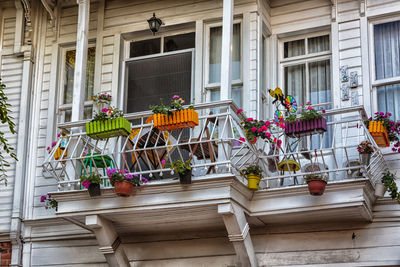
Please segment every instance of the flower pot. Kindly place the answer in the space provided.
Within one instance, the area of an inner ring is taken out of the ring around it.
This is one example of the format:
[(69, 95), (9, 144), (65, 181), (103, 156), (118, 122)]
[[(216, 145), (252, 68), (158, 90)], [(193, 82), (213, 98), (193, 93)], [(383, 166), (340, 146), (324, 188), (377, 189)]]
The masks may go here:
[(122, 136), (128, 136), (131, 131), (131, 123), (123, 117), (114, 119), (110, 119), (103, 121), (93, 121), (86, 124), (86, 129), (87, 135), (96, 140), (100, 140), (113, 137)]
[(248, 183), (248, 187), (250, 190), (257, 191), (259, 187), (259, 183), (261, 179), (261, 175), (249, 174), (248, 176), (247, 174)]
[(369, 166), (370, 163), (371, 153), (360, 153), (359, 155), (360, 157), (360, 161), (361, 165)]
[(179, 173), (179, 179), (181, 184), (191, 184), (192, 171), (190, 170), (187, 171), (183, 174)]
[(381, 184), (376, 184), (375, 187), (375, 196), (379, 198), (384, 197), (385, 194), (387, 190), (387, 187), (385, 185)]
[(323, 180), (319, 179), (312, 179), (307, 181), (309, 191), (311, 195), (315, 196), (319, 196), (323, 194), (324, 193), (327, 182)]
[(88, 188), (89, 195), (92, 197), (99, 196), (101, 195), (100, 186), (100, 184), (91, 183)]
[(160, 114), (154, 114), (153, 117), (154, 127), (160, 130), (173, 130), (186, 128), (190, 127), (193, 128), (199, 124), (198, 117), (198, 113), (193, 109), (184, 109), (186, 110), (174, 111), (172, 115)]
[(386, 147), (390, 146), (390, 142), (387, 130), (382, 121), (370, 121), (368, 127), (370, 133), (373, 138), (378, 146), (379, 147)]
[[(59, 147), (58, 147), (55, 152), (54, 154), (54, 158), (55, 160), (59, 160), (61, 157), (64, 151), (64, 149), (62, 149)], [(66, 149), (64, 155), (63, 154), (63, 159), (65, 159), (67, 157), (68, 149)]]
[(114, 189), (115, 193), (119, 196), (125, 197), (129, 197), (131, 194), (133, 190), (134, 186), (131, 182), (125, 181), (116, 181), (114, 184)]
[(285, 134), (290, 137), (298, 137), (311, 135), (326, 132), (327, 130), (327, 121), (324, 117), (320, 117), (320, 118), (309, 119), (297, 120), (293, 122), (285, 122)]

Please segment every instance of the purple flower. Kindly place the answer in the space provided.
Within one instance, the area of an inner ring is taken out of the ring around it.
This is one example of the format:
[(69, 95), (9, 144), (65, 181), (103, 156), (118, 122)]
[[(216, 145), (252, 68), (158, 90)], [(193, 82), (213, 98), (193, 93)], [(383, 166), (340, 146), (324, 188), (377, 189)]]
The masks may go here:
[(392, 151), (396, 152), (397, 150), (397, 149), (393, 147), (392, 150)]
[(138, 175), (139, 174), (135, 173), (134, 176), (137, 177)]
[(110, 169), (106, 169), (108, 170), (106, 172), (108, 177), (111, 177), (117, 170), (114, 168)]
[(82, 186), (86, 188), (87, 189), (88, 189), (91, 183), (90, 181), (84, 181), (83, 183), (82, 181)]
[(133, 175), (129, 173), (124, 176), (128, 179), (132, 179), (133, 177)]
[(148, 181), (145, 177), (141, 177), (141, 179), (140, 179), (143, 183), (147, 183)]
[(161, 162), (162, 165), (165, 165), (166, 161), (164, 158)]
[(45, 202), (45, 201), (47, 197), (46, 195), (42, 195), (40, 199), (40, 202)]

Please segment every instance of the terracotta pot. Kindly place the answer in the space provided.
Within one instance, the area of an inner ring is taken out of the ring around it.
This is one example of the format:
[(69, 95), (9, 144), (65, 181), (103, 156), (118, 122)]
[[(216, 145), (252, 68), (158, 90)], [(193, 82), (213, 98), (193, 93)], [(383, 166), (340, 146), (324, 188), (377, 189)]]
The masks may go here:
[(247, 174), (248, 183), (248, 187), (250, 190), (257, 191), (259, 187), (259, 183), (261, 179), (261, 175), (249, 174), (248, 176)]
[(132, 193), (134, 186), (132, 183), (125, 181), (116, 181), (114, 184), (114, 189), (115, 193), (119, 196), (125, 197), (129, 197)]
[(100, 196), (101, 194), (100, 188), (100, 184), (91, 183), (88, 188), (89, 195), (92, 197), (96, 196)]
[(319, 179), (312, 179), (307, 181), (309, 191), (311, 195), (315, 196), (319, 196), (323, 194), (324, 193), (327, 182), (323, 180)]
[(385, 194), (387, 190), (387, 187), (385, 185), (381, 184), (376, 184), (375, 187), (375, 193), (374, 193), (376, 197), (380, 198), (384, 197)]
[(187, 171), (183, 174), (179, 173), (180, 183), (183, 184), (191, 184), (192, 171), (190, 170), (188, 171)]

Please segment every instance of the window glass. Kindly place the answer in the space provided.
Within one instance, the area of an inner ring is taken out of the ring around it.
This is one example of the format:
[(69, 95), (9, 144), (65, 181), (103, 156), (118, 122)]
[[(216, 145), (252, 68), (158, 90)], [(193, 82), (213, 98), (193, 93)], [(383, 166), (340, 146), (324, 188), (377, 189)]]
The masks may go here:
[(194, 33), (180, 34), (181, 35), (168, 36), (164, 38), (164, 52), (169, 52), (173, 51), (187, 49), (196, 47), (195, 46), (195, 33), (193, 32)]
[[(72, 102), (73, 90), (74, 80), (75, 60), (76, 50), (70, 50), (66, 52), (65, 65), (64, 93), (63, 98), (63, 104), (71, 104)], [(86, 77), (86, 81), (85, 100), (89, 100), (89, 98), (93, 93), (94, 80), (95, 54), (95, 47), (88, 48), (87, 68)]]
[[(216, 83), (220, 82), (221, 74), (221, 64), (222, 26), (210, 28), (210, 46), (209, 50), (210, 54), (209, 63), (209, 83)], [(236, 80), (241, 78), (240, 71), (241, 73), (241, 59), (240, 28), (240, 24), (234, 24), (233, 27), (232, 52), (232, 80)]]
[(325, 36), (320, 36), (316, 37), (308, 38), (307, 43), (308, 41), (308, 53), (316, 53), (320, 52), (329, 51), (330, 49), (329, 35), (323, 35)]
[(292, 96), (296, 99), (297, 103), (305, 103), (306, 91), (306, 85), (305, 64), (298, 64), (300, 65), (289, 66), (284, 68), (285, 89), (287, 94)]
[[(235, 102), (238, 107), (242, 107), (242, 87), (236, 86), (237, 87), (232, 87), (231, 96), (232, 100)], [(210, 99), (212, 101), (219, 101), (220, 99), (220, 90), (211, 90)]]
[(149, 55), (156, 54), (161, 52), (161, 39), (159, 38), (153, 38), (155, 39), (151, 39), (133, 42), (130, 43), (130, 57), (136, 57)]
[(284, 43), (284, 58), (294, 57), (296, 56), (305, 55), (305, 41), (303, 38), (302, 40), (298, 40), (287, 42)]

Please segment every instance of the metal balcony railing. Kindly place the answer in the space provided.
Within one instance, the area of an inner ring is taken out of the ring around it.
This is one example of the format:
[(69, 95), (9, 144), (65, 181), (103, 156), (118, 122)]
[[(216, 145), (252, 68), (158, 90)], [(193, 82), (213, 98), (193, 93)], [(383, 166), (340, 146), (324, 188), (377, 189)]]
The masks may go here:
[[(363, 123), (364, 110), (361, 106), (343, 109), (329, 110), (324, 115), (328, 120), (328, 129), (327, 133), (294, 139), (286, 137), (281, 129), (272, 130), (272, 137), (282, 140), (282, 146), (275, 148), (269, 143), (259, 139), (256, 144), (238, 141), (246, 135), (240, 121), (246, 118), (241, 114), (237, 115), (237, 106), (230, 100), (195, 105), (195, 109), (199, 114), (199, 125), (192, 129), (191, 128), (169, 131), (161, 131), (155, 128), (153, 123), (147, 123), (152, 112), (128, 114), (124, 117), (133, 123), (131, 134), (127, 137), (119, 137), (102, 140), (94, 140), (86, 135), (84, 126), (87, 121), (82, 121), (60, 125), (61, 129), (68, 131), (67, 141), (62, 150), (58, 149), (61, 143), (60, 139), (49, 153), (43, 164), (44, 171), (57, 179), (59, 191), (82, 189), (79, 181), (81, 175), (96, 172), (103, 176), (103, 187), (110, 187), (106, 173), (107, 168), (127, 169), (129, 173), (148, 179), (148, 184), (168, 182), (178, 177), (165, 165), (178, 159), (185, 160), (191, 159), (194, 180), (200, 177), (219, 177), (223, 175), (236, 175), (245, 185), (248, 181), (240, 175), (240, 170), (251, 164), (258, 163), (264, 171), (264, 176), (260, 184), (261, 188), (283, 187), (304, 183), (304, 176), (310, 173), (318, 173), (328, 176), (330, 182), (363, 177), (371, 180), (374, 184), (386, 166), (383, 156)], [(376, 148), (368, 166), (361, 164), (356, 147), (363, 140), (370, 140)], [(297, 169), (290, 166), (295, 160)]]

